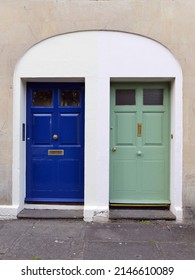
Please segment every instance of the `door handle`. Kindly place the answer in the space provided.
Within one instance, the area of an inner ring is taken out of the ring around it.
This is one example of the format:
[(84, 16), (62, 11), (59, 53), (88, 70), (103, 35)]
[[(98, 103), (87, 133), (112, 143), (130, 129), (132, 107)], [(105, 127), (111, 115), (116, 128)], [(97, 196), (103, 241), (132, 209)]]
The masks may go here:
[(53, 140), (57, 140), (58, 139), (58, 135), (56, 134), (53, 135)]
[(137, 155), (140, 156), (142, 155), (142, 152), (141, 151), (137, 151)]
[(112, 150), (112, 152), (116, 152), (117, 148), (116, 150), (116, 147), (113, 147)]

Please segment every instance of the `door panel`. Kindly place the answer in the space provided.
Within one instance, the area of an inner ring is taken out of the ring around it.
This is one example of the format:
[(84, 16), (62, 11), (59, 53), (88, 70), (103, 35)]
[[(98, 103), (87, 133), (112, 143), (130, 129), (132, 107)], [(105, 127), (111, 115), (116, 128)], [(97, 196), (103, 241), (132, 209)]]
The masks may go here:
[(143, 178), (142, 181), (142, 189), (144, 192), (161, 193), (163, 192), (163, 187), (165, 186), (164, 181), (165, 169), (165, 165), (163, 160), (143, 160), (143, 164), (141, 177)]
[(52, 115), (50, 114), (33, 114), (32, 119), (33, 124), (32, 131), (32, 141), (34, 145), (43, 144), (50, 144), (51, 140), (52, 124)]
[(136, 114), (132, 112), (133, 113), (121, 112), (117, 112), (115, 115), (115, 121), (116, 139), (116, 145), (135, 145), (135, 139), (136, 121), (135, 123), (136, 118)]
[(54, 164), (53, 160), (43, 159), (40, 158), (40, 159), (37, 158), (32, 160), (32, 178), (33, 190), (37, 192), (38, 192), (52, 191), (52, 188), (55, 181), (55, 171)]
[(163, 143), (163, 113), (161, 112), (155, 112), (149, 113), (151, 112), (147, 112), (143, 113), (143, 145), (162, 145)]
[(157, 83), (141, 83), (135, 84), (131, 83), (113, 83), (111, 86), (111, 111), (110, 119), (111, 123), (110, 144), (110, 203), (156, 203), (169, 203), (169, 139), (170, 135), (169, 126), (169, 98), (168, 85), (164, 83), (163, 84)]
[(60, 138), (60, 144), (66, 145), (69, 144), (75, 145), (79, 145), (80, 133), (80, 126), (79, 115), (78, 113), (76, 114), (60, 114), (60, 128), (59, 132)]
[(41, 201), (46, 202), (83, 202), (84, 198), (84, 84), (78, 83), (28, 83), (27, 88), (27, 141), (26, 145), (27, 149), (27, 164), (26, 181), (27, 185), (25, 202)]
[[(63, 190), (68, 194), (70, 189), (74, 192), (78, 192), (81, 184), (81, 176), (80, 176), (82, 169), (81, 171), (80, 161), (76, 159), (67, 159), (63, 160), (59, 160), (58, 165), (58, 170), (59, 174), (58, 175), (59, 181), (59, 185), (66, 190)], [(66, 172), (63, 171), (66, 170)], [(68, 173), (68, 177), (67, 175)]]
[[(137, 181), (137, 164), (136, 160), (115, 160), (114, 163), (114, 178), (113, 182), (114, 186), (114, 190), (115, 196), (118, 191), (119, 193), (119, 197), (122, 190), (122, 192), (136, 191)], [(131, 180), (128, 179), (131, 178)]]

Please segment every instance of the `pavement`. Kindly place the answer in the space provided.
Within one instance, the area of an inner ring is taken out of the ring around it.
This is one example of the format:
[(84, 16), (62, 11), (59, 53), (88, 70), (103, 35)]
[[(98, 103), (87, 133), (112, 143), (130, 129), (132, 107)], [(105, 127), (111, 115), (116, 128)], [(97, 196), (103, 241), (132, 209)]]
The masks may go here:
[(0, 220), (0, 259), (3, 260), (82, 260), (135, 260), (139, 259), (150, 260), (165, 260), (169, 259), (180, 260), (195, 260), (195, 222), (178, 223), (172, 220), (111, 220), (105, 223), (87, 223), (80, 219), (17, 219), (15, 220)]

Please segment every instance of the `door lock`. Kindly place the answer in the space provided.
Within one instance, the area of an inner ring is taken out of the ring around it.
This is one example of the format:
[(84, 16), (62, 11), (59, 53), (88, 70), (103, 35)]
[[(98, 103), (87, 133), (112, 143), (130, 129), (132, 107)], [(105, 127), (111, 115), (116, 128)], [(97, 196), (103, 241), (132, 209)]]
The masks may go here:
[(116, 152), (117, 148), (116, 150), (116, 147), (113, 147), (112, 150), (112, 152)]
[(57, 140), (58, 139), (58, 135), (56, 134), (53, 135), (53, 140)]

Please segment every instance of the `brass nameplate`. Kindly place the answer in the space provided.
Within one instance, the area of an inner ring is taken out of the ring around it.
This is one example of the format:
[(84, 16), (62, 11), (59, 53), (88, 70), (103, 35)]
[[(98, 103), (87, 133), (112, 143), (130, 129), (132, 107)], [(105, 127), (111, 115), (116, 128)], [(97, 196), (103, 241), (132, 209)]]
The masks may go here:
[(48, 155), (53, 156), (63, 156), (64, 154), (64, 150), (48, 150)]

